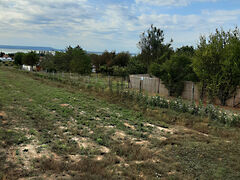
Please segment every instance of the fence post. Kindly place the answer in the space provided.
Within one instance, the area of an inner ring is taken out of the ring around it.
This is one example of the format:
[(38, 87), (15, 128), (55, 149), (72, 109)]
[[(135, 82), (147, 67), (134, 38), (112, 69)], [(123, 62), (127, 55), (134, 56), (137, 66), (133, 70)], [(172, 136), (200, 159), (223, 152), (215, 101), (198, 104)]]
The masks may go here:
[(143, 81), (143, 77), (141, 77), (140, 80), (140, 86), (139, 89), (141, 93), (142, 91)]
[(108, 83), (111, 94), (112, 92), (112, 82), (110, 76), (108, 74)]
[(121, 90), (125, 89), (123, 87), (123, 85), (124, 77), (122, 77), (121, 82)]
[(158, 78), (158, 88), (157, 92), (159, 95), (160, 91), (160, 78)]
[(235, 101), (236, 95), (234, 95), (233, 98), (232, 107), (236, 106), (235, 105)]
[(195, 89), (193, 81), (192, 84), (192, 98), (191, 96), (192, 102), (194, 102), (194, 97)]
[(117, 87), (117, 94), (119, 94), (119, 81), (117, 79), (116, 89)]

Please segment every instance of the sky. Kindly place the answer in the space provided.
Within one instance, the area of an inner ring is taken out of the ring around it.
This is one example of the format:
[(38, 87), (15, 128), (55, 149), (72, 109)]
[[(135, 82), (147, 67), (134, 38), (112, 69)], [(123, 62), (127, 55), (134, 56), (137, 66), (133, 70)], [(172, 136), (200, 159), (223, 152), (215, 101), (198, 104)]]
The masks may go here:
[(80, 45), (84, 50), (101, 52), (105, 50), (111, 51), (116, 50), (117, 52), (124, 51), (128, 51), (132, 53), (139, 53), (137, 45), (140, 39), (140, 34), (150, 28), (151, 24), (163, 30), (165, 37), (165, 43), (169, 42), (172, 37), (173, 41), (172, 47), (177, 48), (186, 45), (192, 45), (196, 47), (198, 43), (200, 35), (208, 35), (214, 32), (216, 28), (221, 28), (228, 30), (240, 25), (240, 0), (0, 0), (0, 44), (5, 45), (15, 45), (46, 46), (61, 49), (63, 49), (70, 45), (73, 46)]

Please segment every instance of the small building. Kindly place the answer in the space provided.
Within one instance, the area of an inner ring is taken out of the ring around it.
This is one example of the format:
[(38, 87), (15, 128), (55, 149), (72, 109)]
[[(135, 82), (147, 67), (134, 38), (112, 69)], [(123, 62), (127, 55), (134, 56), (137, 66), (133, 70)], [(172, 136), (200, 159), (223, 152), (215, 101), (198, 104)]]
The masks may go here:
[(32, 71), (33, 70), (32, 66), (26, 65), (22, 65), (22, 69), (28, 71)]
[(92, 73), (96, 73), (96, 66), (94, 64), (92, 67)]
[(1, 62), (2, 61), (12, 61), (14, 60), (10, 57), (8, 56), (10, 55), (4, 54), (3, 57), (0, 57)]
[(28, 71), (41, 71), (42, 70), (41, 66), (37, 65), (36, 66), (22, 65), (22, 69)]

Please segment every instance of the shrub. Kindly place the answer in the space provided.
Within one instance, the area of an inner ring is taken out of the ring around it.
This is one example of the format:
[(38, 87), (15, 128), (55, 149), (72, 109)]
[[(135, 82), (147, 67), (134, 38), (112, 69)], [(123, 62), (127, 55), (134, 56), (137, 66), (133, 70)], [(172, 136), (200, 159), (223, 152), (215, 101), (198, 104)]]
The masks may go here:
[[(164, 63), (161, 65), (157, 66), (154, 64), (155, 67), (152, 68), (152, 73), (156, 73), (154, 75), (161, 78), (159, 79), (163, 80), (163, 82), (168, 90), (169, 90), (170, 96), (174, 96), (176, 97), (181, 96), (184, 86), (184, 81), (190, 80), (192, 81), (196, 81), (196, 76), (191, 66), (192, 62), (191, 58), (188, 57), (184, 55), (173, 55), (170, 60), (168, 60)], [(155, 68), (159, 68), (159, 70), (157, 69)]]
[(127, 66), (127, 70), (129, 74), (146, 74), (147, 72), (147, 66), (142, 63), (139, 57), (140, 56), (135, 56), (131, 58), (130, 59)]
[(113, 66), (113, 75), (116, 76), (126, 77), (128, 75), (128, 71), (126, 67)]
[(240, 49), (240, 32), (238, 28), (226, 32), (222, 29), (220, 30), (216, 29), (216, 33), (209, 35), (208, 39), (203, 36), (200, 38), (200, 42), (197, 49), (195, 59), (193, 64), (194, 70), (197, 74), (203, 86), (207, 91), (208, 95), (212, 98), (217, 97), (220, 99), (222, 105), (225, 105), (227, 100), (233, 96), (239, 84), (240, 80), (240, 75), (239, 77), (240, 69), (240, 57), (239, 53)]
[(25, 54), (21, 52), (17, 52), (14, 56), (14, 63), (17, 65), (22, 65), (23, 63), (23, 58)]

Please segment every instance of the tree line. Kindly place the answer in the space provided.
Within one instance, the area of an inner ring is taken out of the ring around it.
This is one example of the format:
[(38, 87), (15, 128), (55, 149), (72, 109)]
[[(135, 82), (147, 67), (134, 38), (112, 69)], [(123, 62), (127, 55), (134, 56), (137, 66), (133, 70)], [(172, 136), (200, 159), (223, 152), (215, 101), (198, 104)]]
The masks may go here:
[(163, 31), (153, 26), (151, 26), (148, 30), (141, 35), (141, 39), (138, 44), (141, 50), (140, 57), (144, 61), (149, 73), (160, 78), (162, 80), (172, 96), (180, 96), (184, 86), (184, 81), (189, 81), (198, 82), (200, 85), (201, 99), (203, 95), (207, 95), (209, 100), (213, 101), (216, 97), (220, 99), (222, 105), (226, 105), (227, 100), (235, 95), (237, 89), (240, 84), (240, 33), (238, 27), (232, 30), (225, 31), (222, 29), (218, 29), (207, 37), (205, 36), (200, 36), (200, 39), (196, 49), (191, 46), (184, 46), (174, 51), (171, 45), (172, 41), (165, 43)]
[(74, 47), (68, 46), (64, 52), (56, 52), (55, 55), (51, 54), (36, 54), (35, 52), (23, 53), (15, 53), (15, 63), (20, 65), (25, 64), (32, 66), (38, 64), (45, 70), (49, 72), (72, 72), (82, 74), (91, 74), (93, 66), (97, 73), (126, 77), (130, 74), (143, 74), (147, 73), (160, 78), (163, 82), (169, 91), (171, 96), (180, 96), (184, 87), (184, 81), (188, 81), (199, 82), (201, 89), (201, 97), (208, 94), (210, 101), (217, 97), (220, 99), (222, 105), (226, 105), (226, 100), (230, 98), (235, 94), (240, 82), (240, 34), (238, 28), (226, 31), (222, 29), (218, 29), (207, 37), (201, 36), (198, 44), (196, 48), (192, 46), (183, 46), (174, 50), (172, 46), (173, 39), (165, 43), (164, 31), (151, 25), (151, 27), (140, 35), (140, 40), (137, 45), (140, 50), (138, 55), (133, 56), (128, 52), (123, 52), (117, 53), (114, 51), (104, 51), (101, 55), (93, 54), (89, 54), (79, 46)]

